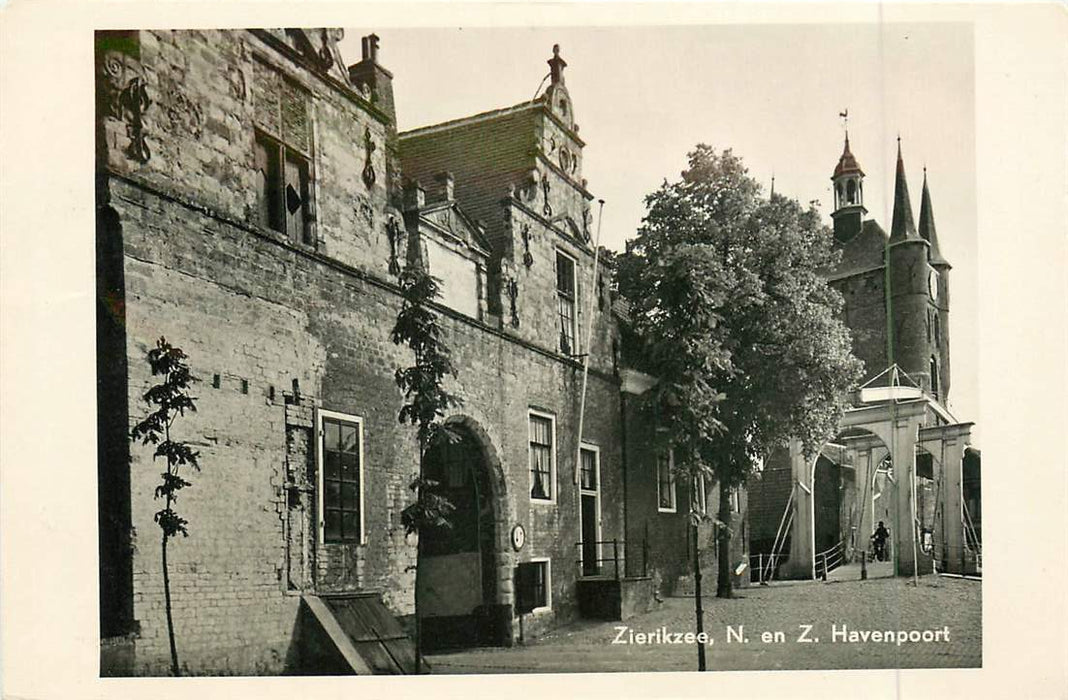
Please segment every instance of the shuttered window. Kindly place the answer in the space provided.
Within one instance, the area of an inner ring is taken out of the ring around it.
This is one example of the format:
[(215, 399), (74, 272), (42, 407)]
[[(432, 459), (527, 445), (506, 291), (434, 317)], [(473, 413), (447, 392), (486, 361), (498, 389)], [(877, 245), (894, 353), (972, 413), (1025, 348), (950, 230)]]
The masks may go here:
[(313, 244), (312, 222), (313, 218), (310, 173), (311, 142), (310, 99), (307, 93), (286, 79), (277, 71), (257, 61), (255, 65), (254, 102), (256, 179), (258, 191), (258, 214), (261, 225), (284, 234), (292, 240), (308, 244)]
[(524, 614), (537, 610), (551, 607), (550, 565), (548, 560), (519, 563), (514, 572), (516, 597), (516, 609), (518, 613)]

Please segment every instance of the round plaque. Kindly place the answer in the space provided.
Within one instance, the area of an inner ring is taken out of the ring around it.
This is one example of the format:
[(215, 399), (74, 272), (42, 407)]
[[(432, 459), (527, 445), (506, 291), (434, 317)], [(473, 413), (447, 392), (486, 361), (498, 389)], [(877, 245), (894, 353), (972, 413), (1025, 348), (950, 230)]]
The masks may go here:
[(526, 535), (525, 530), (521, 524), (516, 524), (511, 531), (510, 537), (512, 546), (515, 551), (521, 550), (525, 543)]

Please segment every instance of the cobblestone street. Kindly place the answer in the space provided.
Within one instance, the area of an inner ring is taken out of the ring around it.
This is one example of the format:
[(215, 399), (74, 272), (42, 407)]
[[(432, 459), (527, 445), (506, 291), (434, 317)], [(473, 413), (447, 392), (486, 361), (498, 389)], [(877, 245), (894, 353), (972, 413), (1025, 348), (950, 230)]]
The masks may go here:
[[(709, 670), (868, 669), (958, 667), (979, 667), (982, 661), (980, 581), (925, 576), (915, 588), (910, 579), (892, 578), (830, 582), (787, 582), (739, 590), (734, 600), (705, 597), (705, 628), (712, 640), (707, 647)], [(600, 672), (612, 671), (696, 671), (696, 646), (692, 643), (652, 643), (614, 643), (622, 625), (628, 626), (621, 641), (642, 640), (638, 635), (664, 630), (672, 635), (694, 631), (693, 598), (667, 598), (657, 609), (622, 623), (580, 622), (513, 649), (481, 649), (428, 657), (434, 673)], [(893, 642), (843, 639), (843, 632), (892, 631)], [(922, 641), (897, 644), (897, 631), (917, 631)], [(732, 626), (748, 642), (728, 638), (726, 626)], [(923, 631), (938, 639), (922, 642)]]

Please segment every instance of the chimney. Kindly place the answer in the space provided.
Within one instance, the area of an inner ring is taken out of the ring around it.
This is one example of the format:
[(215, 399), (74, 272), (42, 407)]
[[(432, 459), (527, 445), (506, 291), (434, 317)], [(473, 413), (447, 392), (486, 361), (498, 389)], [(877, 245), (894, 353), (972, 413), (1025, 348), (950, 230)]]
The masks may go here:
[(437, 187), (437, 194), (441, 197), (443, 201), (454, 201), (454, 178), (451, 172), (445, 171), (435, 175), (435, 180)]
[(421, 209), (425, 206), (426, 198), (426, 193), (419, 181), (415, 180), (406, 182), (404, 189), (404, 211), (417, 211)]
[(373, 33), (362, 38), (362, 61), (349, 67), (349, 74), (350, 82), (357, 86), (363, 86), (371, 93), (371, 101), (377, 108), (386, 113), (395, 127), (396, 119), (392, 86), (392, 74), (377, 63), (379, 43), (379, 37)]

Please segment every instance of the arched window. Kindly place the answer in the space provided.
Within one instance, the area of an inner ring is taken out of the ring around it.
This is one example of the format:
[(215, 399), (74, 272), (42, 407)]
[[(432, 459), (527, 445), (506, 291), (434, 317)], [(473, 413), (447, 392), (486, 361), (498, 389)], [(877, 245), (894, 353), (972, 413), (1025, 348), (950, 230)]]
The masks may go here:
[(932, 355), (930, 359), (930, 374), (931, 392), (934, 397), (938, 399), (940, 392), (938, 362), (936, 356)]
[(847, 182), (847, 204), (854, 204), (856, 201), (856, 182), (852, 179)]

